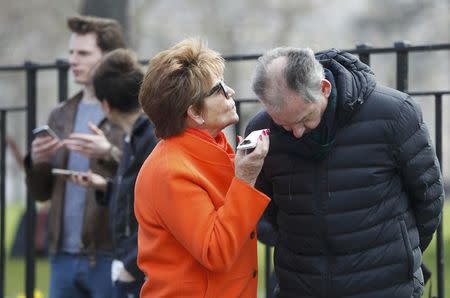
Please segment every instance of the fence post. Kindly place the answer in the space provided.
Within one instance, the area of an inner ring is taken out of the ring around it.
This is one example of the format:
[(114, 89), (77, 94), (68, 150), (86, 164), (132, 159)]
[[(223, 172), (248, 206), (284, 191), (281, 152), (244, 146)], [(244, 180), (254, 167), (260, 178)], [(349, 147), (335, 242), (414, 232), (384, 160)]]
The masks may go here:
[[(238, 121), (234, 126), (235, 130), (235, 137), (234, 141), (236, 142), (236, 147), (237, 145), (237, 136), (240, 135), (241, 126), (240, 123), (242, 121)], [(242, 102), (240, 100), (236, 100), (235, 102), (236, 112), (240, 117), (241, 115), (241, 106)]]
[(270, 293), (271, 277), (271, 271), (272, 273), (271, 264), (271, 249), (270, 245), (265, 244), (265, 270), (266, 270), (265, 274), (266, 282), (265, 280), (266, 288), (266, 298), (268, 297), (272, 297), (274, 293)]
[(57, 61), (56, 59), (56, 64), (58, 71), (58, 98), (59, 102), (62, 102), (66, 100), (68, 96), (68, 71), (70, 66), (68, 62), (67, 61), (62, 59), (58, 59)]
[[(370, 66), (370, 54), (369, 52), (365, 52), (363, 53), (359, 53), (359, 59), (365, 64)], [(361, 44), (357, 44), (356, 47), (357, 50), (362, 50), (369, 49), (371, 45), (363, 43)]]
[[(443, 213), (442, 215), (441, 222), (436, 232), (436, 243), (437, 257), (436, 261), (437, 269), (437, 292), (438, 298), (445, 298), (444, 289), (444, 255), (443, 224)], [(442, 94), (435, 94), (435, 131), (436, 153), (438, 159), (441, 165), (441, 172), (442, 170), (442, 107)]]
[[(26, 298), (33, 298), (35, 285), (35, 249), (34, 244), (36, 212), (34, 199), (31, 196), (29, 189), (27, 189), (26, 212), (26, 235), (25, 239), (26, 251), (26, 265), (25, 288)], [(37, 88), (37, 71), (38, 65), (30, 61), (26, 61), (24, 65), (26, 73), (27, 108), (27, 148), (31, 148), (32, 137), (32, 130), (36, 125), (36, 110)]]
[(396, 86), (397, 90), (404, 92), (408, 89), (408, 52), (407, 48), (411, 45), (405, 41), (394, 42), (394, 47), (397, 51), (396, 52), (397, 63), (396, 64), (396, 75), (397, 77), (396, 82)]
[(6, 110), (0, 110), (0, 297), (5, 297), (5, 273), (5, 261), (6, 257), (5, 248), (5, 218), (6, 200), (5, 196), (6, 186), (5, 188), (6, 176), (6, 159), (5, 161), (6, 153)]

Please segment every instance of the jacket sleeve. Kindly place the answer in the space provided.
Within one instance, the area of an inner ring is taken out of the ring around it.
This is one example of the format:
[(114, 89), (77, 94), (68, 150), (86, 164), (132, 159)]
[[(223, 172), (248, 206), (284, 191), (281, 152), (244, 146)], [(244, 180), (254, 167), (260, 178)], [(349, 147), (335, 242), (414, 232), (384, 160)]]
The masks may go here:
[(99, 164), (106, 168), (111, 169), (112, 169), (113, 172), (118, 166), (123, 153), (121, 149), (117, 146), (113, 144), (112, 144), (111, 148), (108, 154), (108, 156), (101, 158), (98, 159)]
[(50, 163), (43, 163), (33, 166), (31, 160), (31, 153), (28, 153), (24, 160), (24, 165), (26, 177), (26, 184), (30, 192), (32, 197), (36, 200), (41, 201), (45, 201), (50, 199), (52, 192), (54, 180), (51, 174), (52, 167)]
[[(55, 179), (51, 173), (53, 166), (51, 163), (42, 163), (34, 165), (32, 164), (31, 155), (31, 150), (26, 156), (24, 160), (24, 166), (26, 177), (26, 184), (32, 196), (35, 200), (42, 201), (50, 200), (52, 193)], [(47, 123), (52, 128), (58, 113), (57, 109), (54, 109), (50, 114)]]
[(160, 198), (155, 205), (161, 221), (182, 246), (200, 263), (210, 271), (219, 272), (227, 272), (234, 263), (246, 241), (250, 241), (249, 235), (255, 228), (258, 220), (269, 202), (267, 197), (246, 183), (234, 177), (223, 201), (225, 203), (217, 208), (212, 203), (210, 195), (196, 180), (192, 174), (172, 173), (163, 189)]
[(269, 205), (265, 212), (259, 221), (257, 227), (257, 237), (259, 241), (267, 245), (271, 246), (275, 246), (276, 241), (277, 237), (277, 231), (275, 227), (270, 220), (270, 214), (269, 216), (267, 212), (271, 207), (270, 203)]
[[(276, 204), (272, 200), (269, 204), (260, 220), (259, 220), (257, 228), (257, 236), (259, 241), (267, 245), (274, 246), (276, 241), (278, 227), (276, 219), (277, 215), (277, 208)], [(255, 184), (255, 188), (267, 195), (268, 197), (272, 198), (272, 188), (270, 183), (267, 179), (265, 175), (265, 169), (263, 168), (260, 173)]]
[(137, 230), (126, 240), (132, 245), (129, 245), (129, 249), (126, 254), (121, 260), (124, 264), (125, 269), (132, 275), (135, 279), (140, 280), (144, 279), (144, 274), (139, 268), (137, 264), (138, 245), (137, 242)]
[(394, 151), (396, 155), (403, 184), (409, 197), (412, 208), (415, 215), (420, 239), (420, 247), (423, 252), (430, 243), (433, 234), (437, 228), (441, 220), (444, 196), (444, 192), (440, 167), (426, 126), (422, 119), (422, 115), (419, 105), (410, 98), (407, 98), (404, 103), (394, 125), (394, 143), (396, 147)]
[[(271, 201), (265, 211), (263, 215), (259, 221), (257, 227), (257, 237), (259, 241), (267, 245), (274, 246), (276, 241), (277, 235), (277, 229), (278, 227), (276, 221), (277, 211), (277, 207), (273, 201)], [(268, 197), (272, 198), (272, 186), (270, 182), (267, 178), (266, 171), (264, 165), (262, 169), (258, 176), (255, 184), (255, 188), (267, 195)], [(245, 133), (245, 137), (252, 131), (258, 129), (254, 125), (255, 119), (250, 122), (246, 128)], [(267, 124), (261, 126), (270, 127), (269, 123), (265, 123)]]
[(113, 195), (112, 191), (113, 185), (112, 179), (108, 178), (106, 178), (107, 182), (106, 191), (99, 190), (95, 190), (95, 197), (96, 201), (99, 205), (106, 206), (109, 204), (112, 195)]
[[(101, 129), (112, 146), (110, 148), (109, 153), (102, 157), (95, 159), (91, 159), (91, 163), (93, 161), (105, 171), (113, 174), (109, 178), (113, 177), (117, 169), (123, 154), (122, 149), (123, 147), (124, 133), (123, 129), (116, 125), (112, 123), (105, 117), (97, 126)], [(91, 166), (92, 169), (92, 163)]]

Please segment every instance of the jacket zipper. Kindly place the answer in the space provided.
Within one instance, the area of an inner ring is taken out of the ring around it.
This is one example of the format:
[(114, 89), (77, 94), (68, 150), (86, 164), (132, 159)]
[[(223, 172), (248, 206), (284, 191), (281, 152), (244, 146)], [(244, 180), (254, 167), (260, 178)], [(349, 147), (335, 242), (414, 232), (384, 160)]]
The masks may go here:
[[(111, 215), (114, 216), (113, 219), (113, 226), (112, 224), (113, 230), (113, 242), (116, 249), (117, 247), (117, 240), (120, 233), (117, 229), (116, 227), (118, 223), (117, 221), (120, 221), (120, 218), (116, 216), (116, 214), (119, 204), (119, 199), (118, 194), (117, 192), (114, 196), (113, 205), (113, 212), (115, 212)], [(123, 177), (120, 175), (117, 180), (117, 188), (115, 189), (120, 189), (122, 182)]]
[(330, 250), (328, 242), (328, 229), (326, 219), (328, 202), (327, 202), (330, 198), (329, 183), (328, 178), (329, 180), (329, 155), (324, 160), (319, 163), (317, 167), (318, 169), (317, 175), (318, 181), (318, 197), (320, 198), (319, 213), (322, 218), (323, 229), (322, 231), (323, 237), (322, 239), (324, 247), (325, 262), (325, 270), (326, 270), (322, 276), (323, 280), (323, 288), (322, 297), (329, 297), (332, 292), (332, 282), (331, 261), (332, 257), (330, 253)]
[(125, 227), (125, 236), (128, 237), (129, 237), (131, 233), (130, 224), (131, 207), (130, 200), (130, 195), (127, 194), (126, 198), (127, 202), (127, 211), (125, 219), (126, 226)]

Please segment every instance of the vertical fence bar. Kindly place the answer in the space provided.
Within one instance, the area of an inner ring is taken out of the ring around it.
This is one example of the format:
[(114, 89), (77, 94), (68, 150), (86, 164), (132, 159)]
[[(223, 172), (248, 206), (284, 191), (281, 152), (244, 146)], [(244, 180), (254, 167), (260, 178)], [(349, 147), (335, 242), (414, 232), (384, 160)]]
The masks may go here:
[(408, 90), (408, 51), (409, 43), (402, 41), (400, 42), (395, 42), (393, 47), (397, 50), (396, 57), (397, 55), (396, 68), (396, 88), (401, 91), (405, 92), (404, 91)]
[(69, 64), (66, 60), (58, 59), (57, 61), (56, 59), (56, 64), (58, 71), (58, 98), (59, 102), (65, 101), (68, 97), (68, 76)]
[(269, 292), (271, 289), (270, 284), (271, 286), (271, 271), (272, 273), (271, 266), (271, 249), (270, 245), (265, 245), (265, 271), (266, 269), (265, 275), (266, 281), (265, 279), (266, 293), (266, 298), (274, 296), (272, 295), (274, 294)]
[[(36, 212), (34, 199), (32, 197), (29, 190), (27, 188), (26, 215), (26, 235), (25, 239), (26, 251), (26, 265), (25, 288), (26, 298), (33, 298), (33, 294), (35, 286), (35, 249), (34, 244)], [(36, 125), (36, 110), (37, 88), (37, 65), (29, 61), (27, 61), (24, 66), (26, 71), (27, 108), (27, 148), (31, 148), (32, 136), (32, 130)]]
[(6, 157), (6, 110), (0, 110), (0, 297), (5, 297), (5, 262), (6, 256), (5, 249), (5, 233), (6, 229), (5, 227), (6, 219), (5, 221), (6, 198), (6, 189), (5, 185), (6, 179)]
[[(240, 122), (242, 121), (239, 121), (234, 125), (235, 129), (235, 141), (237, 144), (237, 136), (240, 135), (241, 127)], [(241, 115), (241, 106), (242, 102), (240, 100), (236, 100), (235, 103), (236, 108), (236, 112), (240, 117)]]
[[(370, 66), (370, 54), (369, 52), (365, 52), (363, 53), (359, 53), (359, 59), (364, 63)], [(359, 50), (363, 50), (368, 49), (371, 47), (367, 44), (363, 44), (365, 43), (356, 45), (356, 49)]]
[[(443, 231), (443, 217), (439, 226), (436, 233), (437, 247), (437, 283), (437, 292), (438, 298), (445, 298), (444, 289), (444, 248)], [(435, 131), (436, 153), (437, 157), (441, 165), (441, 172), (443, 163), (442, 160), (442, 112), (443, 114), (442, 105), (442, 94), (435, 94)]]

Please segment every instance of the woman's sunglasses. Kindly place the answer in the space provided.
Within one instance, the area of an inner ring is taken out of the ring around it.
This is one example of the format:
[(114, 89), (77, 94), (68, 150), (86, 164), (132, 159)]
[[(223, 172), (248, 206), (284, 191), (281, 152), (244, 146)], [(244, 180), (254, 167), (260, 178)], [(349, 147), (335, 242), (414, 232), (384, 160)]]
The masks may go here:
[(226, 99), (227, 99), (230, 97), (228, 92), (226, 91), (228, 87), (223, 81), (219, 81), (207, 94), (206, 97), (208, 97), (214, 94), (220, 90), (221, 91), (222, 91)]

